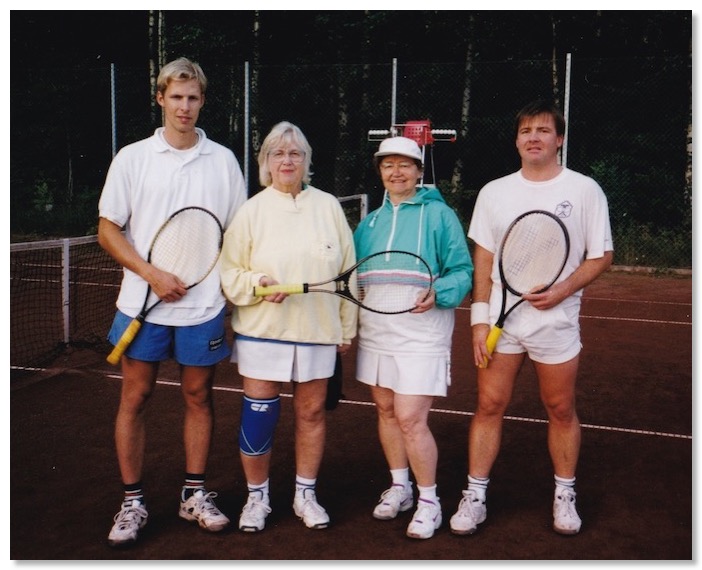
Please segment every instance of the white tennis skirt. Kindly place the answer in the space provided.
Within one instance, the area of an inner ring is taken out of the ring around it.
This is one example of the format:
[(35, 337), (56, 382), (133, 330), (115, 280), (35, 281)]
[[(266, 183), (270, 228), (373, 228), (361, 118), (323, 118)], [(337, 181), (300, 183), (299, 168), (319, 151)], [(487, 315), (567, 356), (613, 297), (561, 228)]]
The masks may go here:
[(236, 338), (232, 352), (231, 361), (237, 363), (240, 374), (248, 378), (281, 382), (306, 382), (311, 380), (328, 378), (333, 375), (336, 362), (336, 345), (299, 344), (260, 340), (249, 340)]
[(448, 387), (451, 381), (450, 374), (450, 353), (443, 355), (384, 355), (359, 347), (357, 353), (356, 379), (365, 384), (387, 388), (398, 394), (415, 395), (446, 396)]

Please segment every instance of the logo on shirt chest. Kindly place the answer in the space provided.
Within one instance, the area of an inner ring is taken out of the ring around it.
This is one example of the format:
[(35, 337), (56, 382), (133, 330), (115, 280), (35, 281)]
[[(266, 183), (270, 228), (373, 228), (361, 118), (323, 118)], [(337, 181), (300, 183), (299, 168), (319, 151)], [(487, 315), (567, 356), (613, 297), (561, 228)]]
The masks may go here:
[(564, 201), (556, 206), (554, 214), (559, 218), (566, 218), (570, 216), (572, 212), (573, 206), (569, 201)]

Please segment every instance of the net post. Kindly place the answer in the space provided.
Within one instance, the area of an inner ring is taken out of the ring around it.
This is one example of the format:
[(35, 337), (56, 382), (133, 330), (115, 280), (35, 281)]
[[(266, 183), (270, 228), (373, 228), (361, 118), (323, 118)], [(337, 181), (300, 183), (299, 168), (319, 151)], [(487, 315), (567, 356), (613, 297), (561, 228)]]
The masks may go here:
[(366, 217), (368, 213), (368, 194), (363, 193), (361, 194), (354, 194), (354, 195), (338, 197), (339, 202), (343, 204), (343, 203), (355, 200), (359, 201), (359, 221)]
[(66, 346), (70, 341), (70, 239), (66, 238), (62, 240), (62, 303), (63, 325), (63, 341)]

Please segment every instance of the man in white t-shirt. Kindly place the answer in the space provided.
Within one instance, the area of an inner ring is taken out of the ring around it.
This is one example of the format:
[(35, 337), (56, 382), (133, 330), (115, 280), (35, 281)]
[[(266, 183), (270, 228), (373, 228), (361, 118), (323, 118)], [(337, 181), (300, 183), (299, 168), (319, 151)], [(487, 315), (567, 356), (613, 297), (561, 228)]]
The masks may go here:
[[(613, 247), (606, 195), (594, 180), (560, 165), (558, 155), (564, 139), (565, 121), (558, 108), (548, 102), (538, 101), (523, 108), (515, 119), (516, 146), (521, 159), (521, 170), (489, 183), (479, 193), (467, 236), (475, 242), (473, 257), (475, 267), (471, 311), (474, 361), (477, 367), (478, 401), (468, 438), (468, 486), (450, 523), (452, 532), (461, 535), (473, 534), (486, 518), (486, 494), (490, 472), (499, 452), (504, 414), (510, 401), (517, 376), (526, 356), (533, 362), (538, 379), (541, 399), (548, 416), (548, 447), (554, 471), (553, 529), (560, 534), (572, 535), (580, 532), (581, 520), (576, 509), (574, 485), (581, 439), (580, 425), (575, 406), (575, 387), (581, 347), (579, 317), (582, 289), (610, 267), (613, 257)], [(493, 354), (489, 354), (486, 343), (491, 324), (495, 323), (500, 312), (502, 293), (497, 256), (502, 237), (510, 224), (520, 214), (533, 209), (549, 211), (559, 217), (569, 232), (571, 247), (565, 268), (556, 283), (542, 293), (523, 295), (525, 301), (509, 317)]]
[(158, 76), (156, 99), (163, 110), (163, 125), (151, 137), (126, 146), (114, 157), (99, 201), (99, 243), (124, 269), (115, 318), (107, 338), (115, 345), (131, 321), (141, 310), (148, 286), (162, 302), (151, 311), (141, 329), (121, 360), (123, 382), (115, 429), (115, 442), (124, 492), (123, 501), (108, 537), (110, 546), (124, 546), (135, 542), (148, 517), (142, 484), (145, 446), (145, 409), (155, 386), (160, 361), (173, 358), (180, 364), (184, 414), (185, 477), (180, 499), (180, 517), (197, 523), (205, 530), (216, 532), (225, 528), (230, 521), (213, 502), (216, 493), (205, 490), (205, 471), (213, 429), (212, 386), (216, 364), (229, 356), (231, 351), (225, 337), (225, 299), (221, 290), (218, 266), (196, 287), (189, 289), (174, 275), (156, 268), (147, 261), (150, 245), (157, 231), (170, 215), (184, 207), (196, 206), (210, 210), (226, 228), (238, 208), (247, 198), (243, 175), (234, 154), (228, 149), (210, 140), (196, 124), (205, 99), (207, 80), (199, 65), (182, 57), (165, 65)]

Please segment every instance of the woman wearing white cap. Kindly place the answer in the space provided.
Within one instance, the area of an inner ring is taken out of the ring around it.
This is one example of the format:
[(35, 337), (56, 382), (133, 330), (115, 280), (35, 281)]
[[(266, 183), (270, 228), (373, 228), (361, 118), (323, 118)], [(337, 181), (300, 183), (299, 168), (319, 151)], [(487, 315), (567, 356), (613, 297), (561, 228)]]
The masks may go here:
[(417, 186), (423, 170), (421, 149), (414, 140), (402, 136), (383, 140), (374, 157), (385, 191), (382, 205), (363, 220), (353, 234), (358, 259), (379, 251), (402, 250), (416, 254), (427, 261), (435, 277), (430, 295), (411, 312), (397, 315), (382, 315), (360, 310), (356, 378), (369, 385), (378, 414), (379, 438), (390, 470), (392, 484), (382, 495), (372, 514), (376, 519), (389, 520), (414, 507), (414, 495), (410, 478), (410, 468), (419, 490), (416, 510), (407, 529), (407, 536), (419, 539), (431, 538), (442, 522), (441, 506), (436, 490), (437, 445), (427, 423), (434, 396), (447, 396), (447, 388), (450, 383), (450, 357), (455, 309), (471, 290), (473, 267), (463, 228), (454, 210), (446, 204), (437, 188)]

